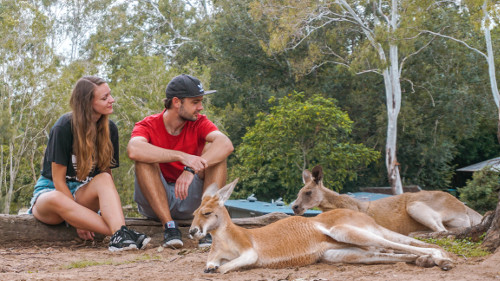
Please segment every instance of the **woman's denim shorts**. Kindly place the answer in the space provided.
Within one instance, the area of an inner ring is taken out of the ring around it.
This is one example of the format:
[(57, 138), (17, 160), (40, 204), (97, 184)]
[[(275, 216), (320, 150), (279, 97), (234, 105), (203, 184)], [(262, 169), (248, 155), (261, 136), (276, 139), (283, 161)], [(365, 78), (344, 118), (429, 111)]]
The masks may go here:
[[(28, 214), (32, 214), (32, 210), (33, 206), (40, 195), (47, 192), (54, 191), (55, 187), (53, 181), (43, 176), (40, 176), (40, 177), (35, 185), (32, 199), (31, 200), (30, 205), (31, 205), (28, 211)], [(70, 181), (66, 181), (67, 185), (69, 189), (73, 196), (74, 196), (77, 190), (85, 184), (85, 182)]]

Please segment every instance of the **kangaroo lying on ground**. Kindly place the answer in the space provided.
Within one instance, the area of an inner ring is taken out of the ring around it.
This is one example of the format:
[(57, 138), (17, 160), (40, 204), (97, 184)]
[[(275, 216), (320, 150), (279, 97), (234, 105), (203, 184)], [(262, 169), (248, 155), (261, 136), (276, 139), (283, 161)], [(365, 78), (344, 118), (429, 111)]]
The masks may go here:
[(233, 223), (224, 205), (225, 201), (229, 198), (236, 184), (236, 180), (219, 190), (215, 185), (209, 186), (203, 196), (201, 205), (194, 213), (194, 218), (189, 232), (196, 238), (201, 238), (211, 232), (213, 241), (204, 272), (219, 272), (224, 273), (242, 268), (257, 267), (265, 267), (278, 268), (307, 265), (320, 261), (330, 262), (359, 263), (369, 264), (378, 263), (413, 262), (420, 266), (429, 267), (436, 265), (445, 270), (452, 269), (452, 262), (445, 251), (438, 247), (391, 231), (376, 224), (374, 220), (365, 214), (347, 209), (339, 209), (323, 213), (315, 217), (307, 218), (299, 216), (289, 217), (260, 228), (246, 229), (238, 226)]
[(346, 208), (365, 213), (372, 217), (378, 224), (393, 231), (406, 235), (420, 231), (444, 231), (462, 227), (469, 227), (480, 223), (482, 218), (480, 214), (468, 207), (448, 193), (440, 191), (421, 191), (414, 193), (405, 193), (398, 195), (367, 202), (361, 201), (346, 195), (341, 195), (325, 187), (322, 182), (323, 174), (321, 166), (317, 166), (312, 169), (312, 174), (306, 169), (303, 173), (304, 186), (300, 190), (292, 208), (296, 215), (302, 215), (306, 210), (318, 206), (323, 212), (339, 208)]

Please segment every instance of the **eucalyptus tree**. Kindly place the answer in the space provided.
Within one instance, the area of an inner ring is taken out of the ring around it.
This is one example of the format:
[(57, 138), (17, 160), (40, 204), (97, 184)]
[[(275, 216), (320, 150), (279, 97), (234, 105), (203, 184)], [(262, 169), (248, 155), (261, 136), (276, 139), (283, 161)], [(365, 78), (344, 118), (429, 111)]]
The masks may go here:
[(192, 1), (176, 0), (170, 1), (135, 0), (131, 1), (113, 1), (113, 5), (106, 9), (104, 16), (106, 20), (97, 23), (96, 30), (83, 50), (88, 54), (88, 59), (95, 60), (102, 64), (112, 79), (115, 73), (119, 73), (121, 68), (126, 65), (131, 56), (158, 56), (163, 58), (166, 66), (170, 66), (179, 48), (185, 45), (198, 43), (197, 34), (199, 28), (206, 28), (202, 23), (207, 16), (208, 5), (204, 5), (204, 1)]
[(48, 125), (40, 115), (41, 111), (46, 114), (39, 105), (50, 82), (54, 80), (57, 60), (47, 42), (48, 35), (51, 29), (50, 21), (29, 1), (22, 1), (4, 0), (0, 5), (0, 96), (1, 126), (5, 127), (0, 137), (1, 152), (0, 175), (0, 191), (2, 212), (9, 213), (14, 193), (25, 186), (19, 182), (18, 177), (21, 169), (29, 170), (27, 177), (34, 181), (39, 165), (34, 156), (38, 151), (39, 145), (45, 142), (45, 132)]
[[(268, 47), (271, 52), (297, 48), (305, 43), (309, 51), (305, 61), (309, 63), (311, 69), (331, 63), (350, 68), (358, 74), (372, 72), (380, 74), (383, 78), (386, 98), (387, 122), (385, 157), (388, 178), (394, 194), (402, 193), (402, 185), (396, 151), (397, 147), (398, 117), (401, 106), (401, 73), (407, 59), (427, 47), (428, 43), (418, 47), (413, 44), (419, 34), (414, 29), (422, 21), (426, 20), (425, 9), (430, 1), (410, 1), (402, 0), (380, 1), (353, 1), (341, 0), (319, 1), (303, 1), (289, 0), (281, 1), (268, 0), (254, 2), (254, 18), (268, 17), (270, 24), (269, 29), (273, 35)], [(331, 48), (328, 43), (335, 40), (333, 37), (327, 42), (309, 41), (318, 30), (328, 29), (331, 37), (337, 35), (335, 29), (340, 27), (344, 31), (355, 35), (343, 39), (350, 43), (340, 50)]]
[(54, 43), (58, 44), (53, 47), (60, 49), (61, 55), (65, 55), (68, 63), (83, 58), (84, 54), (82, 51), (88, 39), (95, 31), (97, 23), (107, 20), (105, 16), (106, 10), (113, 6), (116, 1), (110, 0), (73, 0), (69, 1), (57, 1), (47, 8), (48, 15), (54, 20), (54, 33), (55, 37)]
[[(441, 30), (421, 30), (424, 32), (452, 40), (459, 43), (484, 58), (487, 64), (488, 72), (490, 83), (490, 87), (494, 102), (497, 108), (498, 119), (497, 138), (500, 144), (500, 97), (496, 75), (495, 59), (493, 43), (491, 34), (491, 30), (497, 28), (500, 17), (500, 6), (497, 1), (481, 0), (465, 0), (454, 2), (437, 2), (434, 6), (446, 9), (452, 6), (456, 6), (455, 12), (469, 18), (474, 30), (467, 32), (460, 33), (454, 32), (450, 34), (448, 30), (454, 30), (448, 27)], [(482, 33), (484, 37), (484, 41), (476, 39), (472, 31)]]

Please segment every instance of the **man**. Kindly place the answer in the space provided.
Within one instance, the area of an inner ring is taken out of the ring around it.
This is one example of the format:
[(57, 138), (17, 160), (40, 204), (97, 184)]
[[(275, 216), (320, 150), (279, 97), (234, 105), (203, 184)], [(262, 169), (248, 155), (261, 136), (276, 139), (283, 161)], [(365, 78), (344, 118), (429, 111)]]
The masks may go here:
[[(127, 149), (129, 158), (135, 161), (135, 173), (136, 177), (134, 198), (138, 205), (139, 212), (146, 217), (161, 221), (164, 226), (164, 237), (163, 246), (178, 248), (183, 246), (180, 232), (174, 220), (185, 219), (191, 219), (193, 212), (200, 206), (202, 193), (210, 184), (216, 183), (220, 189), (226, 184), (227, 174), (227, 158), (234, 149), (231, 140), (224, 134), (204, 115), (198, 114), (203, 108), (202, 102), (205, 95), (216, 91), (205, 91), (199, 80), (192, 76), (183, 74), (173, 78), (167, 86), (164, 102), (165, 110), (161, 113), (146, 117), (135, 125)], [(206, 246), (212, 244), (209, 236), (207, 241), (200, 240), (199, 245)]]

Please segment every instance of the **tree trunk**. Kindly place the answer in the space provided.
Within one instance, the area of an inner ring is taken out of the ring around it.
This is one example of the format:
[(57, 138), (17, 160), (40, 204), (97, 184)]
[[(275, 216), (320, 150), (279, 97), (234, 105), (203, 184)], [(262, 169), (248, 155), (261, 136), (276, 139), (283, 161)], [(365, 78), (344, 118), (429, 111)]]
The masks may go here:
[(500, 143), (500, 96), (496, 79), (496, 75), (494, 55), (493, 50), (490, 31), (489, 27), (491, 24), (491, 20), (488, 12), (487, 5), (489, 1), (485, 0), (483, 4), (483, 10), (484, 18), (483, 16), (484, 28), (484, 34), (487, 52), (487, 57), (488, 71), (490, 80), (490, 84), (492, 92), (493, 97), (498, 110), (499, 110), (498, 120), (497, 137), (498, 142)]
[[(381, 63), (390, 65), (383, 70), (383, 74), (386, 94), (386, 102), (388, 121), (387, 127), (386, 146), (385, 158), (387, 171), (393, 194), (399, 194), (403, 193), (402, 184), (399, 169), (399, 164), (396, 157), (397, 137), (397, 119), (399, 114), (401, 103), (401, 97), (400, 74), (398, 46), (391, 42), (389, 44), (389, 56), (390, 61), (388, 62), (385, 51), (381, 43), (377, 42), (374, 36), (375, 32), (367, 29), (365, 23), (358, 14), (345, 0), (338, 1), (342, 8), (356, 21), (367, 38), (378, 53)], [(399, 19), (398, 4), (399, 0), (392, 0), (391, 5), (391, 16), (388, 23), (389, 31), (395, 34), (398, 28), (398, 17)], [(375, 17), (376, 26), (380, 21)]]
[[(499, 113), (498, 118), (497, 139), (500, 144), (500, 97), (496, 79), (495, 63), (490, 31), (491, 20), (488, 11), (488, 0), (483, 1), (484, 25), (484, 33), (487, 50), (487, 54), (488, 70), (490, 79), (490, 83), (493, 96), (496, 105)], [(499, 201), (496, 208), (491, 226), (488, 230), (485, 238), (482, 245), (489, 250), (493, 252), (495, 250), (500, 246), (500, 191), (499, 193)]]
[(4, 176), (5, 172), (3, 171), (5, 171), (4, 158), (4, 148), (3, 144), (0, 143), (0, 210), (3, 209), (3, 191), (6, 181)]
[(499, 201), (496, 207), (491, 225), (487, 232), (484, 240), (482, 244), (482, 245), (490, 251), (493, 252), (500, 247), (500, 190), (499, 192)]
[(403, 192), (402, 184), (399, 171), (399, 165), (396, 154), (397, 148), (397, 121), (401, 105), (401, 94), (398, 58), (398, 49), (396, 45), (390, 45), (390, 66), (383, 72), (386, 94), (386, 101), (388, 121), (387, 128), (386, 153), (386, 166), (388, 174), (388, 179), (391, 185), (392, 193), (395, 195), (404, 193)]
[(9, 146), (9, 157), (8, 161), (10, 162), (9, 165), (9, 173), (10, 177), (9, 180), (9, 184), (6, 191), (6, 195), (4, 199), (4, 206), (3, 213), (5, 214), (9, 214), (10, 212), (10, 206), (11, 204), (14, 185), (15, 180), (15, 176), (13, 164), (13, 145), (12, 142)]

